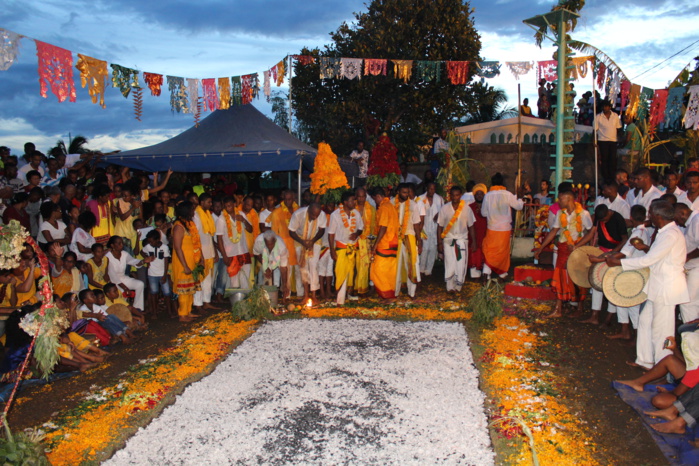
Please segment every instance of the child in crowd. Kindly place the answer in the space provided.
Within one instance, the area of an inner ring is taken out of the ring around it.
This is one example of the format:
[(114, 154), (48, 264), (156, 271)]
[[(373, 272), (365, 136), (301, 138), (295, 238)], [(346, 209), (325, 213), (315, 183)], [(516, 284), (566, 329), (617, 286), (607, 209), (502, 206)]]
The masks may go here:
[[(89, 319), (97, 323), (108, 331), (113, 337), (110, 343), (114, 343), (120, 341), (125, 344), (129, 344), (133, 335), (122, 321), (115, 316), (107, 313), (106, 308), (102, 305), (98, 304), (96, 295), (93, 290), (84, 290), (79, 293), (79, 299), (83, 304), (80, 308), (80, 315), (77, 317)], [(103, 297), (101, 290), (94, 290), (100, 292), (100, 295)]]
[(157, 314), (158, 302), (158, 295), (162, 292), (166, 307), (169, 316), (174, 318), (176, 314), (174, 308), (171, 289), (169, 283), (168, 269), (171, 255), (169, 249), (162, 241), (162, 232), (157, 229), (149, 232), (145, 237), (143, 251), (144, 256), (153, 257), (153, 261), (149, 264), (148, 271), (149, 294), (150, 308)]
[(93, 290), (96, 289), (102, 289), (109, 281), (108, 264), (109, 260), (105, 256), (105, 249), (103, 244), (96, 243), (91, 246), (92, 255), (93, 257), (87, 261), (88, 268), (87, 272), (89, 288)]
[[(107, 283), (102, 290), (105, 297), (105, 304), (107, 307), (107, 312), (110, 313), (111, 306), (118, 305), (122, 305), (128, 310), (129, 315), (122, 318), (118, 315), (123, 322), (130, 328), (147, 328), (147, 326), (144, 313), (140, 310), (129, 304), (127, 300), (120, 295), (117, 285), (111, 283)], [(133, 325), (129, 327), (129, 323), (133, 323)]]

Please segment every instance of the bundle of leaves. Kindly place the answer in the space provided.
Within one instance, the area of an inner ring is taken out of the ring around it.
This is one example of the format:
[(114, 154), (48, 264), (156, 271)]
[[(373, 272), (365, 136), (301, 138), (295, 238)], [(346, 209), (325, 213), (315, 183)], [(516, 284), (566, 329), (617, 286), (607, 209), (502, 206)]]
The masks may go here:
[(478, 323), (484, 325), (490, 325), (496, 317), (502, 316), (503, 310), (503, 289), (497, 280), (489, 280), (474, 294), (469, 303), (469, 311), (473, 313), (473, 319)]
[(204, 268), (201, 264), (197, 264), (197, 266), (192, 270), (192, 274), (193, 278), (196, 282), (200, 282), (200, 278), (204, 279), (204, 273), (205, 269)]
[(36, 336), (36, 342), (34, 347), (33, 356), (36, 362), (36, 365), (43, 378), (47, 380), (52, 373), (54, 367), (59, 360), (58, 347), (60, 346), (59, 337), (70, 324), (66, 317), (64, 312), (53, 305), (40, 311), (35, 311), (25, 316), (20, 323), (20, 327), (29, 335)]
[(38, 466), (50, 465), (45, 453), (44, 445), (41, 442), (43, 435), (36, 432), (23, 433), (23, 432), (12, 434), (6, 421), (3, 421), (5, 431), (5, 435), (0, 438), (0, 464), (7, 465)]
[(271, 302), (268, 293), (263, 287), (255, 286), (245, 299), (234, 304), (231, 310), (233, 317), (237, 320), (254, 320), (267, 319), (272, 317), (271, 308)]

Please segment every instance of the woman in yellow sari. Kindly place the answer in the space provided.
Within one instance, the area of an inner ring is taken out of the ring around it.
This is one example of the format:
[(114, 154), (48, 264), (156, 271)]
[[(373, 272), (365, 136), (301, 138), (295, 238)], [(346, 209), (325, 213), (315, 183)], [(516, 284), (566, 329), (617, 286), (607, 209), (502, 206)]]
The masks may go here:
[(192, 202), (183, 202), (176, 207), (177, 219), (173, 227), (173, 241), (172, 268), (173, 288), (178, 297), (178, 313), (180, 322), (188, 322), (199, 316), (192, 313), (194, 294), (201, 289), (199, 282), (201, 273), (196, 278), (193, 272), (198, 265), (203, 265), (200, 236), (193, 221), (194, 209)]

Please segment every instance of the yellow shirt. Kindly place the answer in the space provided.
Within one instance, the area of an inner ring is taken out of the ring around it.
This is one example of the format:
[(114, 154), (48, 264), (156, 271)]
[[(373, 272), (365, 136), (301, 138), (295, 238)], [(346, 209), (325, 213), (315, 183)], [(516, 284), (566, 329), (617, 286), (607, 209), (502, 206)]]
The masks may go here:
[[(38, 268), (34, 268), (34, 280), (32, 280), (30, 290), (24, 293), (17, 291), (17, 304), (21, 305), (26, 302), (29, 302), (29, 304), (34, 304), (38, 302), (38, 298), (36, 296), (37, 289), (36, 286), (36, 280), (42, 276), (42, 271)], [(22, 277), (19, 281), (21, 284), (28, 277), (30, 270), (28, 267), (23, 273)]]
[(129, 305), (127, 301), (122, 297), (118, 297), (112, 301), (113, 300), (111, 300), (105, 296), (106, 300), (106, 306), (109, 307), (115, 304), (120, 304), (124, 305), (128, 307)]
[[(108, 262), (108, 257), (103, 257), (101, 266), (99, 266), (94, 262), (94, 258), (89, 259), (87, 263), (90, 267), (92, 271), (93, 281), (99, 283), (103, 286), (106, 285), (106, 280), (105, 275), (107, 274)], [(90, 283), (89, 288), (93, 290), (96, 289), (102, 289), (93, 286)]]

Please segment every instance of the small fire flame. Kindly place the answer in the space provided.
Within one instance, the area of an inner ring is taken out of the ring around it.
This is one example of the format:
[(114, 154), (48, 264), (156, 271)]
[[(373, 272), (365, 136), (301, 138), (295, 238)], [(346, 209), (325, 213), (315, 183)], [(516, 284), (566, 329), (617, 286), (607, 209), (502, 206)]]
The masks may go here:
[(307, 309), (308, 308), (311, 308), (313, 306), (312, 299), (309, 298), (306, 304)]

